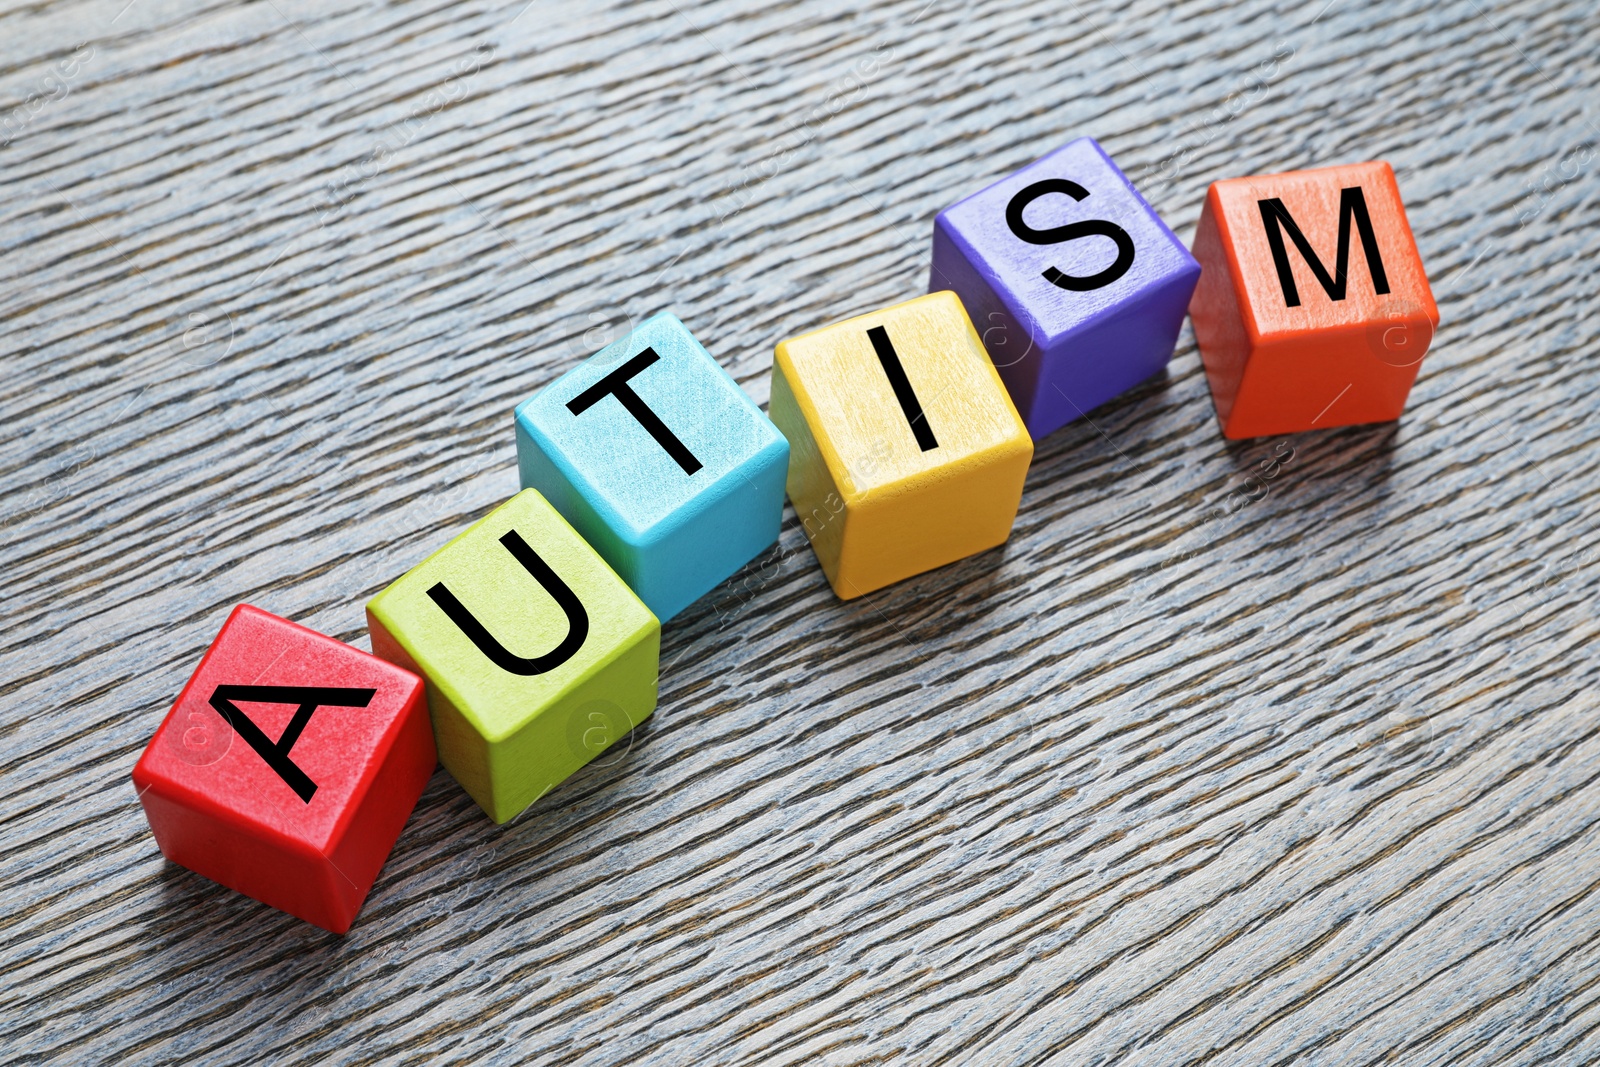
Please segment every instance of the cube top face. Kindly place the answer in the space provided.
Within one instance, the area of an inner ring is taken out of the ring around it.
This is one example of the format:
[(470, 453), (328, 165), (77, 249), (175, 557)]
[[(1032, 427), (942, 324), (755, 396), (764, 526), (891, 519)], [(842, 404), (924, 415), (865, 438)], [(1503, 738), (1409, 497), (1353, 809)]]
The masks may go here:
[(929, 475), (947, 476), (999, 456), (1022, 452), (1031, 457), (1032, 443), (957, 296), (940, 291), (784, 341), (777, 346), (775, 360), (805, 414), (819, 450), (846, 505), (858, 506), (890, 498), (909, 483)]
[(1383, 346), (1383, 325), (1396, 320), (1415, 321), (1426, 335), (1420, 345), (1411, 337), (1411, 352), (1381, 352), (1380, 359), (1394, 367), (1419, 361), (1439, 315), (1390, 165), (1381, 161), (1218, 181), (1211, 186), (1206, 205), (1213, 215), (1251, 343), (1293, 342), (1316, 331), (1377, 331), (1373, 343)]
[(737, 489), (739, 470), (788, 448), (785, 439), (676, 316), (661, 312), (558, 379), (516, 409), (516, 420), (616, 535), (633, 544), (653, 542), (715, 498)]
[(442, 547), (370, 601), (367, 609), (486, 741), (496, 743), (523, 729), (564, 694), (591, 679), (625, 649), (659, 632), (659, 622), (629, 588), (536, 490), (524, 490)]
[(1145, 292), (1200, 272), (1192, 256), (1093, 138), (1080, 138), (942, 211), (937, 221), (1019, 321), (1030, 325), (1036, 343), (1047, 347)]
[(247, 604), (235, 608), (137, 763), (132, 777), (142, 794), (146, 789), (327, 854), (332, 851), (402, 726), (407, 707), (420, 696), (423, 682), (410, 672)]

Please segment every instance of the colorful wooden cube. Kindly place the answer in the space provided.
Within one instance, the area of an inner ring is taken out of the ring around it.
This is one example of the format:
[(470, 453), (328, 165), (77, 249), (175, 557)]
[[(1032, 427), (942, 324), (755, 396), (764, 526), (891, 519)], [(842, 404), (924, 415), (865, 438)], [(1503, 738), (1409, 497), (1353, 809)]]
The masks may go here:
[(786, 489), (835, 593), (846, 600), (1001, 544), (1008, 538), (1033, 452), (1032, 442), (959, 299), (951, 292), (938, 292), (782, 342), (776, 349), (769, 411), (792, 447)]
[(1195, 238), (1194, 253), (1204, 269), (1189, 309), (1223, 434), (1234, 439), (1398, 419), (1440, 319), (1390, 165), (1381, 161), (1215, 182), (1210, 186)]
[(421, 679), (364, 652), (248, 605), (239, 605), (229, 617), (134, 768), (132, 778), (159, 847), (167, 858), (244, 894), (336, 933), (346, 933), (437, 764)]
[(1201, 268), (1094, 139), (1080, 138), (942, 211), (935, 220), (930, 291), (952, 290), (961, 298), (1031, 435), (1036, 440), (1161, 371), (1170, 359)]
[(515, 417), (522, 486), (538, 489), (587, 540), (661, 620), (668, 620), (777, 541), (789, 445), (775, 427), (675, 316), (661, 312), (518, 406)]
[(629, 588), (536, 490), (524, 490), (446, 544), (371, 600), (366, 609), (374, 653), (423, 676), (441, 762), (497, 824), (509, 820), (641, 723), (656, 707), (660, 624)]

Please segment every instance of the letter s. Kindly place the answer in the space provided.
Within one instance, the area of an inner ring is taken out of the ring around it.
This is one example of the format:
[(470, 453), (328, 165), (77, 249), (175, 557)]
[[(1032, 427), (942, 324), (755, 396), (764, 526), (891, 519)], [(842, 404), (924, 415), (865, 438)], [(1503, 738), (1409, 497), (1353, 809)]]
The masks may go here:
[(1121, 227), (1107, 220), (1084, 220), (1042, 230), (1034, 229), (1024, 221), (1023, 212), (1035, 200), (1053, 193), (1062, 193), (1080, 202), (1091, 194), (1080, 185), (1067, 179), (1046, 179), (1026, 186), (1012, 198), (1006, 209), (1006, 221), (1014, 236), (1030, 244), (1049, 245), (1094, 236), (1109, 237), (1116, 245), (1117, 257), (1109, 267), (1094, 274), (1080, 277), (1065, 274), (1052, 265), (1041, 272), (1046, 279), (1062, 289), (1078, 292), (1091, 291), (1111, 284), (1126, 274), (1134, 262), (1135, 252), (1133, 241)]

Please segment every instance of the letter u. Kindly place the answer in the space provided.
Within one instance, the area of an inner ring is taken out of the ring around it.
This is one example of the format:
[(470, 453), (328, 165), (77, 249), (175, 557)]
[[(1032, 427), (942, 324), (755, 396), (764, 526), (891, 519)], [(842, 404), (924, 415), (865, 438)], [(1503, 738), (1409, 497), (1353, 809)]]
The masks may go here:
[(589, 622), (586, 611), (576, 594), (513, 529), (500, 538), (500, 543), (551, 596), (566, 615), (568, 626), (567, 634), (555, 649), (541, 656), (526, 658), (513, 654), (503, 646), (441, 581), (428, 589), (428, 595), (489, 660), (507, 672), (523, 676), (534, 676), (554, 670), (578, 652), (587, 637)]

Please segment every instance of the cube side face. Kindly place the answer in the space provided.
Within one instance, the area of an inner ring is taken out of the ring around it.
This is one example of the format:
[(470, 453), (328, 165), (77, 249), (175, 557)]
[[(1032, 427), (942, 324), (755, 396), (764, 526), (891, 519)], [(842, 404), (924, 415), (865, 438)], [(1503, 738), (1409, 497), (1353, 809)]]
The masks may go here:
[[(1171, 357), (1181, 325), (1181, 313), (1200, 275), (1199, 265), (1099, 145), (1082, 137), (951, 207), (939, 216), (953, 242), (1039, 350), (1032, 389), (1014, 390), (1012, 396), (1035, 440), (1159, 372)], [(996, 339), (979, 323), (986, 345)], [(1002, 371), (1009, 389), (1014, 381)], [(991, 358), (1002, 360), (991, 345)]]
[(793, 402), (797, 415), (814, 441), (822, 472), (814, 473), (808, 499), (796, 499), (797, 510), (815, 508), (814, 498), (822, 485), (832, 483), (843, 505), (842, 522), (836, 522), (837, 554), (812, 539), (837, 594), (848, 599), (996, 545), (1009, 534), (1033, 445), (957, 296), (942, 291), (783, 342), (777, 362), (785, 384), (774, 387), (775, 412)]
[(727, 579), (752, 559), (778, 541), (790, 445), (773, 426), (773, 441), (720, 479), (713, 493), (701, 494), (660, 530), (657, 537), (638, 551), (632, 588), (659, 619), (669, 620)]
[(833, 583), (841, 598), (849, 599), (938, 568), (1003, 544), (1008, 538), (1018, 510), (1032, 454), (1031, 440), (1015, 440), (966, 458), (938, 472), (872, 491), (851, 502), (838, 574)]
[(638, 631), (633, 640), (563, 693), (561, 697), (532, 716), (521, 730), (488, 746), (492, 807), (486, 809), (496, 823), (509, 821), (556, 786), (631, 734), (654, 710), (657, 702), (660, 643), (659, 627)]
[(929, 292), (952, 291), (958, 296), (1021, 418), (1033, 430), (1033, 416), (1039, 400), (1040, 378), (1048, 340), (1022, 310), (1011, 307), (1004, 293), (996, 288), (992, 273), (980, 269), (981, 258), (960, 235), (944, 212), (935, 218)]
[(1045, 354), (1037, 404), (1025, 420), (1035, 441), (1161, 373), (1169, 363), (1200, 274), (1198, 263), (1193, 271), (1175, 272), (1117, 309), (1100, 316), (1058, 341)]
[(396, 790), (392, 782), (426, 781), (434, 766), (431, 738), (427, 735), (420, 678), (379, 659), (246, 604), (234, 610), (139, 760), (133, 777), (164, 854), (201, 874), (331, 930), (347, 930), (420, 794), (421, 786)]
[[(786, 460), (787, 441), (676, 317), (662, 312), (556, 381), (517, 409), (520, 472), (524, 488), (538, 488), (661, 619), (669, 618), (717, 585), (774, 541), (781, 514), (781, 494), (743, 491), (771, 483), (755, 474)], [(751, 550), (748, 538), (770, 526), (772, 539)]]
[(772, 371), (769, 416), (788, 441), (790, 448), (785, 483), (785, 489), (805, 534), (830, 582), (836, 577), (847, 506), (807, 419), (785, 366), (789, 363), (784, 343), (779, 343)]
[(1229, 437), (1245, 437), (1398, 419), (1438, 322), (1438, 313), (1390, 166), (1374, 162), (1217, 182), (1213, 189), (1223, 247), (1251, 333), (1251, 354), (1224, 424)]
[(1227, 246), (1227, 237), (1222, 231), (1223, 221), (1217, 208), (1214, 185), (1208, 194), (1196, 232), (1193, 253), (1202, 266), (1201, 276), (1190, 303), (1189, 312), (1219, 422), (1226, 431), (1250, 354), (1252, 342)]
[(419, 681), (369, 789), (352, 811), (326, 856), (334, 869), (333, 888), (345, 898), (352, 919), (381, 871), (439, 762), (424, 687)]
[(1401, 416), (1417, 367), (1366, 369), (1368, 333), (1363, 327), (1321, 331), (1310, 337), (1284, 342), (1260, 342), (1252, 349), (1236, 403), (1224, 428), (1225, 437), (1240, 439), (1294, 433), (1308, 430), (1394, 421)]
[(374, 654), (422, 676), (425, 684), (425, 700), (438, 760), (472, 799), (487, 811), (494, 806), (488, 755), (488, 743), (483, 734), (460, 710), (412, 658), (405, 646), (390, 633), (368, 604), (366, 611), (370, 636)]
[(499, 747), (595, 677), (606, 675), (624, 650), (641, 644), (659, 649), (659, 623), (642, 602), (536, 490), (524, 490), (398, 579), (369, 603), (376, 649), (414, 663), (427, 680), (440, 760), (497, 822), (513, 816), (516, 798), (533, 797), (549, 785), (549, 764), (515, 763)]
[(329, 859), (277, 834), (256, 835), (242, 830), (238, 824), (197, 799), (193, 791), (160, 776), (136, 773), (134, 781), (142, 808), (162, 854), (171, 861), (221, 885), (335, 934), (347, 933), (362, 900), (351, 903), (349, 894), (333, 885), (336, 877)]
[(573, 480), (576, 476), (540, 426), (531, 416), (529, 401), (518, 407), (514, 419), (521, 489), (536, 489), (624, 580), (634, 587), (637, 580), (636, 556), (629, 540), (622, 536), (627, 524), (611, 511), (603, 513), (594, 494), (585, 494)]

